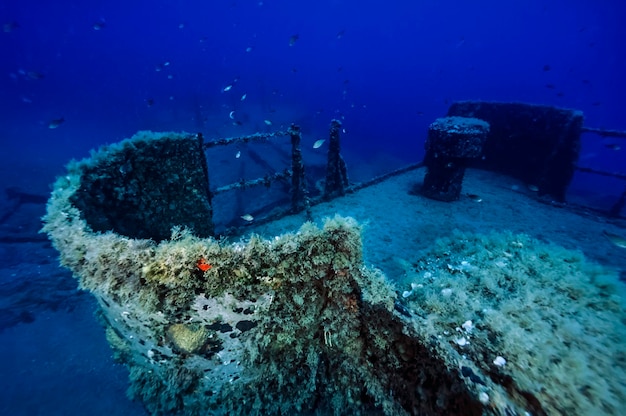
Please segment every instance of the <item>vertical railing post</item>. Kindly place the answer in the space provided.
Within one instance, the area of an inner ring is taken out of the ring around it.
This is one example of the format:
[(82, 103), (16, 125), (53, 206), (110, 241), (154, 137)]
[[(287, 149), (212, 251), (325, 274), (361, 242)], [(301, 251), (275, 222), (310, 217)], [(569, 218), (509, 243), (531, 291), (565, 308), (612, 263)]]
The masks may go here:
[(346, 165), (340, 153), (340, 130), (342, 125), (339, 120), (335, 119), (331, 121), (327, 165), (326, 178), (324, 192), (324, 198), (328, 200), (345, 194), (345, 191), (349, 184), (347, 174), (347, 170)]
[(307, 220), (312, 220), (310, 205), (306, 184), (305, 173), (301, 148), (300, 149), (301, 131), (299, 126), (292, 124), (289, 129), (289, 133), (291, 138), (292, 150), (292, 184), (291, 188), (292, 196), (292, 212), (296, 213), (306, 209)]

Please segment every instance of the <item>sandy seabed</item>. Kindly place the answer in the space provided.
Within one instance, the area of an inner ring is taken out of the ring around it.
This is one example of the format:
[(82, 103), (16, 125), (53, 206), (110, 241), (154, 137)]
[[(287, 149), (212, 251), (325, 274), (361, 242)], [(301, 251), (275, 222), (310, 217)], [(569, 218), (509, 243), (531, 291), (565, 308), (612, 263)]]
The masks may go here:
[[(401, 281), (399, 263), (414, 258), (427, 249), (439, 238), (449, 236), (456, 230), (467, 233), (487, 234), (493, 231), (509, 231), (514, 234), (523, 233), (541, 241), (554, 243), (568, 249), (581, 251), (588, 259), (619, 271), (626, 271), (626, 249), (614, 245), (603, 235), (603, 231), (626, 236), (626, 219), (610, 219), (588, 210), (573, 206), (554, 204), (548, 199), (541, 199), (523, 183), (510, 177), (480, 170), (467, 170), (465, 175), (462, 196), (459, 201), (450, 203), (431, 200), (418, 195), (425, 170), (421, 168), (391, 178), (381, 183), (312, 208), (314, 220), (336, 215), (351, 216), (364, 226), (363, 238), (365, 261), (385, 271), (391, 281)], [(302, 216), (291, 216), (278, 221), (257, 227), (251, 230), (267, 237), (298, 229)]]

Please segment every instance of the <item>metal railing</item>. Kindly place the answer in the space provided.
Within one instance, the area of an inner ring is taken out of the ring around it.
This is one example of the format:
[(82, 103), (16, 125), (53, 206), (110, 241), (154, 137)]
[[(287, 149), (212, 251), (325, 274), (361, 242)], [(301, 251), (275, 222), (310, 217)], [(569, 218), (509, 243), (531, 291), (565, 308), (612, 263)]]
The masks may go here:
[[(583, 127), (580, 133), (588, 133), (595, 134), (603, 138), (609, 137), (621, 139), (626, 139), (626, 131), (608, 130), (595, 128)], [(611, 177), (622, 180), (626, 180), (626, 172), (613, 172), (582, 166), (576, 166), (576, 169), (581, 172), (594, 174), (609, 177)], [(608, 215), (612, 217), (618, 217), (626, 204), (626, 183), (624, 189), (616, 201), (611, 207), (608, 212)]]

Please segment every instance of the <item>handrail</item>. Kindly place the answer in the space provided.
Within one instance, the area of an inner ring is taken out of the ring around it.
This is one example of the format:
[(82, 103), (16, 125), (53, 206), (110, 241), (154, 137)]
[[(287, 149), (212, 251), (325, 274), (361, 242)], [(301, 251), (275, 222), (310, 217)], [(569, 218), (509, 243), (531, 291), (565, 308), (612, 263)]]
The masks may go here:
[(626, 131), (610, 130), (595, 128), (586, 127), (582, 127), (581, 130), (582, 133), (593, 133), (598, 135), (602, 137), (607, 137), (626, 138)]

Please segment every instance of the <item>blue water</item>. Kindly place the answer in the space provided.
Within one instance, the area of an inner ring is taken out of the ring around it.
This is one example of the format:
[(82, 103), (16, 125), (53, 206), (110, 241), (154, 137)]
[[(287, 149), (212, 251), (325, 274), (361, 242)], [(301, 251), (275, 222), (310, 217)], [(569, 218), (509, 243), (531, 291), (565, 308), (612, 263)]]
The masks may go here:
[[(0, 330), (1, 414), (77, 414), (75, 409), (93, 409), (90, 414), (142, 414), (142, 408), (125, 400), (126, 375), (113, 363), (101, 330), (90, 313), (95, 307), (88, 296), (78, 294), (68, 272), (58, 269), (54, 251), (37, 232), (50, 184), (69, 159), (86, 157), (92, 148), (128, 137), (140, 129), (202, 131), (207, 138), (235, 136), (301, 125), (306, 144), (327, 136), (329, 121), (335, 117), (343, 122), (342, 146), (347, 162), (364, 177), (421, 160), (427, 126), (457, 100), (517, 101), (574, 108), (585, 112), (585, 126), (625, 131), (626, 55), (624, 46), (626, 7), (622, 1), (608, 0), (601, 2), (553, 0), (499, 1), (354, 1), (235, 0), (229, 1), (67, 1), (3, 0), (0, 4), (0, 170), (0, 285), (4, 321)], [(626, 141), (585, 134), (582, 138), (581, 165), (625, 173)], [(625, 182), (577, 174), (570, 190), (572, 198), (606, 209), (624, 189)], [(34, 198), (17, 201), (5, 190), (15, 189)]]

